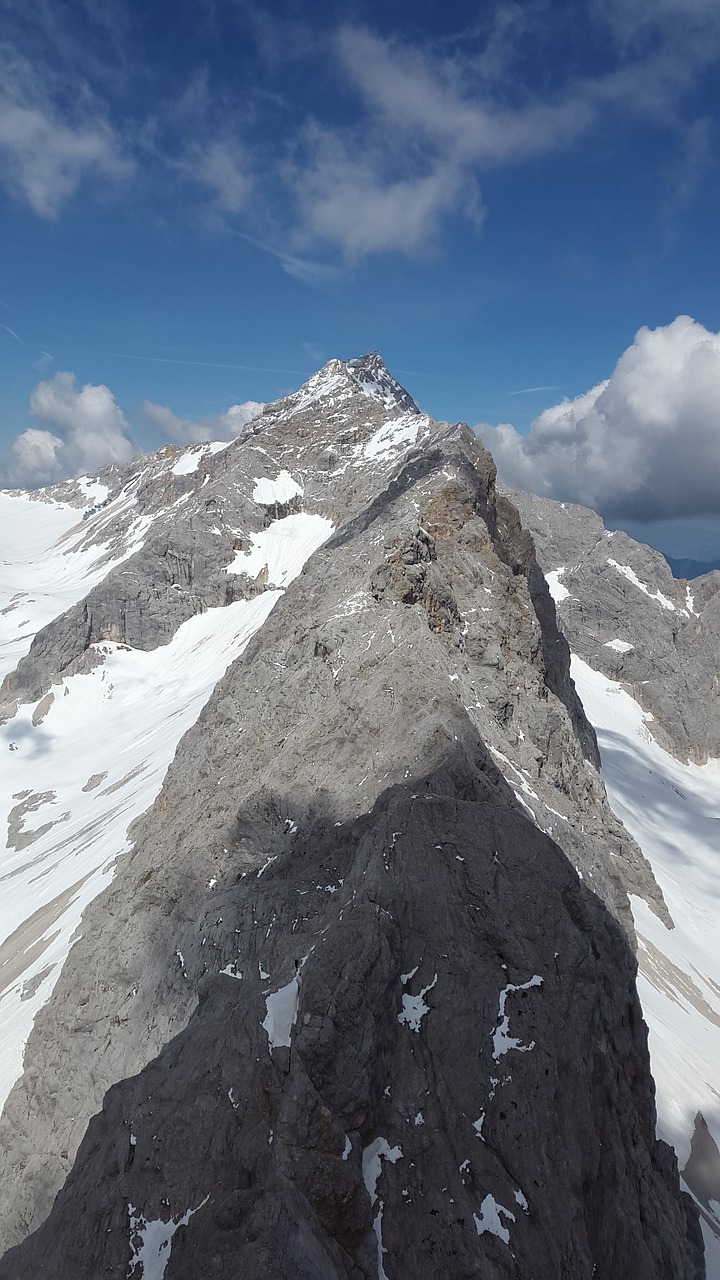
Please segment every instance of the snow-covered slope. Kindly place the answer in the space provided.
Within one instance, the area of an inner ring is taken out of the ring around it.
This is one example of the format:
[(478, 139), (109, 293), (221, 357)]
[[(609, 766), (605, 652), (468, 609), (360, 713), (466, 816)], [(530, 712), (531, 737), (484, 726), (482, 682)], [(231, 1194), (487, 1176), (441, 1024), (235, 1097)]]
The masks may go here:
[[(45, 502), (22, 492), (0, 492), (0, 525), (2, 539), (0, 557), (0, 682), (27, 652), (36, 633), (61, 612), (80, 599), (104, 576), (110, 566), (106, 547), (102, 542), (87, 548), (82, 508), (50, 499)], [(84, 511), (92, 508), (89, 497)]]
[(611, 805), (644, 850), (664, 893), (675, 927), (669, 930), (640, 898), (631, 899), (639, 946), (639, 993), (649, 1029), (652, 1067), (657, 1089), (658, 1127), (660, 1135), (674, 1146), (685, 1181), (702, 1209), (708, 1280), (720, 1280), (720, 1168), (699, 1179), (688, 1166), (698, 1112), (702, 1114), (711, 1136), (720, 1144), (720, 760), (701, 766), (679, 762), (657, 744), (649, 732), (647, 715), (624, 688), (574, 656), (572, 666), (574, 681), (598, 736), (604, 777)]
[[(264, 622), (283, 590), (334, 528), (323, 516), (302, 513), (274, 521), (258, 535), (249, 553), (238, 552), (227, 572), (266, 573), (269, 589), (254, 598), (195, 615), (179, 627), (169, 645), (146, 652), (109, 641), (94, 646), (100, 664), (86, 672), (67, 676), (36, 704), (21, 705), (13, 718), (0, 726), (0, 750), (5, 761), (0, 782), (0, 810), (6, 815), (7, 843), (0, 866), (0, 1107), (21, 1068), (23, 1048), (36, 1012), (50, 995), (86, 905), (112, 876), (117, 857), (128, 848), (128, 825), (154, 801), (180, 738), (194, 722), (218, 679)], [(26, 593), (16, 602), (22, 614), (21, 636), (6, 643), (7, 662), (22, 656), (36, 631), (93, 586), (116, 563), (76, 550), (72, 535), (79, 514), (71, 508), (3, 495), (10, 555), (3, 586), (12, 600), (24, 582)]]
[(102, 646), (105, 662), (88, 673), (71, 676), (54, 689), (54, 701), (42, 720), (35, 719), (35, 708), (22, 706), (13, 720), (0, 727), (0, 750), (5, 760), (0, 787), (0, 804), (7, 815), (8, 838), (0, 873), (0, 1105), (20, 1071), (23, 1048), (37, 1010), (50, 995), (85, 908), (113, 875), (117, 857), (128, 848), (128, 827), (155, 799), (181, 735), (192, 725), (218, 679), (265, 620), (282, 592), (278, 590), (194, 617), (181, 625), (169, 646), (146, 653), (108, 642)]
[(560, 620), (574, 652), (572, 671), (578, 692), (598, 736), (604, 778), (611, 805), (643, 850), (663, 891), (670, 917), (663, 920), (635, 895), (631, 899), (638, 941), (639, 991), (650, 1034), (652, 1066), (657, 1089), (658, 1132), (675, 1147), (684, 1182), (700, 1206), (709, 1278), (720, 1280), (720, 889), (720, 761), (717, 756), (720, 704), (718, 674), (720, 647), (720, 575), (711, 574), (692, 583), (674, 581), (661, 555), (622, 534), (605, 529), (599, 517), (588, 509), (511, 491), (532, 532)]

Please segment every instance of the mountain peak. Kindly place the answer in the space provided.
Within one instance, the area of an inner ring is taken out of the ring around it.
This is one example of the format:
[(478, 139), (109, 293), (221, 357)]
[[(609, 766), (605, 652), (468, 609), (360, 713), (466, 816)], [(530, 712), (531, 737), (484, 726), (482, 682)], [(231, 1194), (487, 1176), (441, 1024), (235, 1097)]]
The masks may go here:
[(365, 394), (384, 403), (387, 408), (397, 407), (404, 412), (419, 412), (417, 405), (407, 391), (391, 375), (377, 351), (372, 352), (347, 362), (345, 367)]
[(362, 356), (345, 361), (334, 358), (315, 373), (294, 393), (268, 406), (265, 415), (301, 411), (316, 403), (329, 403), (336, 405), (360, 392), (396, 414), (421, 412), (410, 395), (390, 373), (379, 354), (374, 351)]

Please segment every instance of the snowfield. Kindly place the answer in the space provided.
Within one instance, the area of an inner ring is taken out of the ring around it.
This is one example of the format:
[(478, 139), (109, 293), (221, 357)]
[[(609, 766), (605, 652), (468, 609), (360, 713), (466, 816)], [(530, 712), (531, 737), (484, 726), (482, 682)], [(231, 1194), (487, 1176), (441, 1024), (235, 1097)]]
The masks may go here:
[(54, 700), (42, 723), (33, 725), (34, 706), (22, 706), (14, 718), (0, 728), (4, 765), (0, 787), (0, 802), (9, 822), (8, 846), (0, 856), (0, 1074), (0, 1105), (20, 1072), (23, 1049), (36, 1012), (49, 997), (86, 905), (110, 882), (117, 857), (129, 848), (126, 831), (130, 823), (154, 802), (181, 736), (192, 726), (219, 678), (259, 629), (283, 592), (277, 590), (193, 617), (179, 628), (171, 643), (148, 653), (105, 642), (100, 647), (106, 662), (89, 673), (72, 676), (53, 688)]
[[(610, 680), (573, 655), (571, 675), (599, 740), (603, 776), (612, 808), (639, 843), (663, 891), (675, 928), (670, 931), (649, 909), (645, 902), (634, 897), (632, 905), (639, 946), (638, 988), (648, 1028), (652, 1067), (657, 1089), (658, 1133), (676, 1149), (681, 1172), (687, 1162), (696, 1114), (701, 1112), (716, 1143), (720, 1146), (720, 760), (701, 766), (680, 763), (657, 744), (648, 731), (642, 707), (616, 682)], [(720, 1238), (703, 1218), (708, 1280), (720, 1280)], [(720, 1205), (711, 1201), (710, 1213), (720, 1234)]]

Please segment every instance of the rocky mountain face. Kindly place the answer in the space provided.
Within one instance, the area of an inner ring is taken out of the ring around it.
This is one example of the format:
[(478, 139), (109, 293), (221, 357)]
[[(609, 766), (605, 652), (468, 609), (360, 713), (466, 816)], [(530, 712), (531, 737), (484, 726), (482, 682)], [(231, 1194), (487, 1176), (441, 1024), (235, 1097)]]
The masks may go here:
[[(636, 989), (635, 936), (627, 892), (665, 929), (671, 915), (647, 859), (607, 804), (595, 737), (570, 677), (570, 655), (530, 536), (513, 502), (496, 492), (494, 464), (467, 427), (429, 421), (374, 357), (326, 366), (295, 395), (268, 407), (230, 446), (166, 451), (65, 490), (15, 500), (68, 515), (56, 553), (67, 570), (66, 608), (44, 622), (4, 679), (4, 740), (12, 747), (14, 838), (5, 873), (28, 892), (1, 959), (8, 1032), (33, 1008), (34, 1023), (0, 1122), (0, 1278), (296, 1277), (395, 1280), (413, 1276), (701, 1278), (704, 1271), (697, 1211), (679, 1185), (675, 1155), (657, 1136), (646, 1032)], [(104, 715), (127, 756), (98, 770), (80, 750), (71, 780), (53, 783), (53, 746), (82, 724), (101, 737)], [(85, 877), (94, 897), (73, 878), (100, 830), (115, 833)], [(169, 768), (154, 767), (158, 723)], [(89, 896), (76, 937), (70, 908)], [(68, 817), (34, 824), (63, 803)], [(69, 528), (68, 501), (86, 515)]]
[(653, 717), (651, 731), (661, 745), (678, 757), (701, 764), (720, 755), (720, 573), (714, 571), (691, 581), (675, 579), (664, 556), (620, 531), (608, 531), (599, 516), (585, 508), (508, 490), (535, 542), (540, 563), (551, 579), (561, 626), (573, 650), (597, 670), (630, 686), (643, 709)]
[(673, 1143), (680, 1161), (683, 1181), (696, 1200), (705, 1234), (708, 1277), (720, 1277), (720, 951), (720, 900), (717, 893), (720, 810), (720, 706), (718, 675), (720, 647), (720, 573), (712, 572), (691, 582), (673, 580), (661, 556), (619, 532), (607, 531), (593, 511), (512, 491), (555, 598), (560, 623), (573, 648), (572, 671), (586, 710), (598, 732), (604, 775), (612, 807), (639, 842), (663, 889), (673, 928), (632, 899), (639, 946), (639, 989), (650, 1032), (652, 1066), (657, 1088), (660, 1133)]

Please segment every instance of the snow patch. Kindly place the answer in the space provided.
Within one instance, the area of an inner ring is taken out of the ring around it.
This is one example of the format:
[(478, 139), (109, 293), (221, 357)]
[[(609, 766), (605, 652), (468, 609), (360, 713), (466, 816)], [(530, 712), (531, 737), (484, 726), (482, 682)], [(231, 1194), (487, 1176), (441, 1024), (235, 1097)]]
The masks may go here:
[(227, 447), (227, 442), (205, 442), (201, 444), (192, 446), (184, 450), (171, 469), (171, 475), (182, 476), (194, 473), (198, 469), (201, 459), (206, 455), (211, 455)]
[(107, 486), (86, 475), (77, 478), (76, 483), (86, 498), (90, 506), (99, 506), (105, 501), (109, 495), (110, 490)]
[(517, 1203), (525, 1213), (529, 1212), (528, 1202), (523, 1192), (519, 1189), (514, 1191), (514, 1197)]
[(142, 1267), (141, 1280), (163, 1280), (171, 1252), (173, 1236), (179, 1227), (187, 1225), (191, 1217), (201, 1209), (209, 1201), (209, 1194), (196, 1208), (187, 1210), (178, 1220), (172, 1219), (166, 1223), (161, 1220), (148, 1220), (129, 1203), (128, 1208), (130, 1231), (130, 1244), (132, 1252), (127, 1277), (133, 1276), (139, 1263)]
[(371, 1205), (375, 1204), (377, 1197), (377, 1184), (381, 1170), (381, 1160), (385, 1159), (394, 1165), (403, 1155), (400, 1145), (390, 1148), (386, 1138), (378, 1137), (363, 1150), (362, 1157), (362, 1175), (370, 1199)]
[[(402, 1156), (402, 1151), (399, 1145), (391, 1148), (385, 1139), (381, 1137), (376, 1139), (362, 1151), (362, 1169), (363, 1179), (373, 1207), (377, 1200), (377, 1184), (381, 1170), (381, 1158), (395, 1164)], [(378, 1280), (388, 1280), (384, 1267), (384, 1255), (387, 1251), (382, 1244), (382, 1220), (384, 1208), (384, 1202), (379, 1200), (377, 1211), (374, 1216), (373, 1227), (377, 1242)]]
[(543, 977), (535, 975), (524, 984), (509, 984), (501, 991), (499, 999), (498, 1024), (493, 1036), (493, 1058), (496, 1062), (509, 1051), (530, 1052), (535, 1046), (535, 1041), (523, 1046), (521, 1041), (509, 1035), (509, 1015), (506, 1011), (506, 1003), (509, 994), (543, 985)]
[(621, 653), (627, 653), (633, 651), (634, 647), (631, 643), (616, 638), (604, 643), (604, 647), (607, 647)]
[(615, 568), (629, 581), (651, 599), (657, 600), (663, 608), (669, 611), (676, 611), (675, 605), (659, 589), (654, 593), (639, 579), (630, 566), (622, 565), (613, 559), (608, 557), (607, 563)]
[(364, 445), (358, 446), (356, 452), (363, 461), (386, 460), (390, 458), (400, 449), (406, 448), (415, 443), (421, 425), (427, 425), (427, 420), (424, 416), (413, 413), (402, 415), (382, 425)]
[(293, 478), (288, 471), (282, 470), (275, 480), (256, 477), (252, 498), (254, 503), (265, 506), (283, 505), (296, 496), (303, 496), (304, 490)]
[(261, 1025), (267, 1034), (270, 1050), (291, 1045), (291, 1031), (296, 1022), (299, 1001), (300, 972), (307, 959), (307, 955), (300, 963), (298, 971), (290, 982), (276, 992), (266, 995), (266, 1016)]
[(516, 1219), (514, 1214), (496, 1201), (492, 1195), (488, 1194), (484, 1199), (480, 1208), (480, 1215), (473, 1214), (478, 1237), (485, 1233), (490, 1233), (498, 1237), (504, 1244), (509, 1244), (510, 1238), (509, 1231), (502, 1221), (500, 1215), (504, 1215), (510, 1222), (515, 1223)]
[(570, 592), (559, 580), (561, 576), (567, 571), (565, 565), (545, 575), (546, 579), (551, 596), (557, 604), (570, 597)]
[(237, 551), (231, 565), (227, 566), (226, 572), (236, 574), (243, 573), (254, 579), (267, 567), (268, 585), (272, 587), (284, 588), (299, 575), (307, 560), (333, 533), (334, 527), (330, 520), (320, 515), (301, 512), (274, 521), (265, 529), (253, 535), (251, 548), (248, 552)]
[(419, 1032), (422, 1019), (429, 1011), (429, 1007), (425, 1002), (424, 997), (436, 985), (438, 977), (436, 972), (432, 981), (415, 996), (402, 994), (402, 1011), (398, 1016), (398, 1023), (408, 1025), (411, 1030)]

